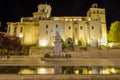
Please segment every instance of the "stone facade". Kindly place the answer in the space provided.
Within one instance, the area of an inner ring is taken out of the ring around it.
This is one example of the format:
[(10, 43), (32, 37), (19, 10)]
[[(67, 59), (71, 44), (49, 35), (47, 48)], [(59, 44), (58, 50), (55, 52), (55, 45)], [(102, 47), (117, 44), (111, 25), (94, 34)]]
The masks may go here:
[[(38, 5), (38, 11), (33, 13), (33, 17), (25, 17), (21, 18), (21, 22), (9, 22), (8, 24), (8, 28), (7, 32), (11, 34), (22, 38), (22, 43), (26, 45), (38, 44), (42, 46), (54, 46), (56, 30), (58, 28), (60, 28), (60, 35), (63, 41), (68, 44), (72, 41), (74, 45), (78, 45), (78, 42), (81, 41), (81, 46), (86, 46), (87, 44), (93, 46), (102, 45), (106, 45), (107, 43), (106, 22), (105, 13), (105, 9), (101, 8), (98, 8), (97, 4), (93, 4), (91, 8), (88, 10), (87, 15), (88, 16), (82, 17), (78, 16), (76, 17), (72, 16), (66, 17), (68, 16), (62, 17), (51, 17), (51, 9), (52, 9), (50, 5), (45, 4), (42, 4)], [(19, 32), (22, 31), (22, 33)]]
[(8, 33), (12, 34), (11, 35), (20, 37), (22, 44), (27, 45), (39, 44), (38, 43), (38, 41), (39, 37), (38, 39), (39, 34), (39, 30), (38, 26), (39, 26), (38, 22), (24, 22), (20, 23), (22, 22), (17, 22), (13, 23), (9, 22), (8, 25)]
[(29, 56), (36, 57), (43, 57), (46, 53), (53, 54), (54, 52), (54, 48), (52, 47), (46, 47), (48, 48), (40, 47), (31, 47), (29, 51)]

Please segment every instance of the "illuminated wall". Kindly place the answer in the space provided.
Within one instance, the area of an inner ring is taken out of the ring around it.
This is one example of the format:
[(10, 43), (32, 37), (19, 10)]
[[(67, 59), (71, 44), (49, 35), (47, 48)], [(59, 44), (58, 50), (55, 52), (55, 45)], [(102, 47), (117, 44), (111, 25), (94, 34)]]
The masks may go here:
[(14, 36), (20, 37), (22, 44), (27, 45), (37, 44), (38, 42), (38, 36), (39, 38), (38, 33), (39, 35), (38, 28), (38, 24), (39, 26), (38, 22), (17, 22), (15, 23), (8, 23), (8, 27), (10, 30), (11, 31), (8, 30), (7, 32)]
[(50, 17), (51, 15), (51, 6), (46, 4), (41, 4), (39, 5), (38, 6), (38, 11), (33, 13), (33, 16), (34, 18), (39, 20), (40, 19), (46, 19)]
[[(20, 37), (23, 44), (27, 45), (38, 44), (42, 46), (54, 46), (56, 31), (57, 28), (59, 28), (61, 38), (65, 41), (69, 38), (71, 38), (74, 42), (75, 45), (78, 45), (78, 41), (81, 40), (82, 42), (82, 43), (91, 45), (92, 46), (96, 46), (98, 42), (99, 45), (106, 45), (107, 43), (107, 35), (106, 22), (105, 13), (105, 9), (99, 8), (95, 5), (90, 8), (87, 13), (87, 17), (82, 17), (78, 16), (74, 17), (75, 16), (65, 17), (51, 17), (51, 6), (46, 4), (41, 4), (39, 5), (38, 6), (38, 11), (34, 13), (33, 12), (33, 17), (25, 17), (21, 18), (21, 22), (9, 22), (8, 24), (8, 28), (7, 32), (11, 34), (12, 35)], [(22, 33), (21, 31), (22, 29)]]
[(59, 32), (62, 39), (65, 40), (65, 35), (64, 22), (62, 21), (46, 20), (40, 20), (39, 23), (39, 45), (44, 46), (54, 46), (55, 38), (56, 34), (56, 30), (59, 29)]
[(88, 10), (87, 15), (89, 18), (90, 16), (92, 20), (98, 20), (98, 18), (101, 22), (101, 31), (102, 37), (100, 41), (101, 41), (101, 45), (106, 45), (107, 43), (107, 31), (106, 22), (106, 18), (105, 9), (103, 8), (98, 8), (97, 4), (93, 4), (91, 8)]

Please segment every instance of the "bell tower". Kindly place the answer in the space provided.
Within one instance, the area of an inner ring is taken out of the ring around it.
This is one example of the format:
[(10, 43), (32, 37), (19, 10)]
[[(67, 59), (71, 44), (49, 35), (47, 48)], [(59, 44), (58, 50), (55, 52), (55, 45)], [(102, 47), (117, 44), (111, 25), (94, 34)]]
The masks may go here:
[(98, 8), (98, 4), (94, 3), (96, 4), (92, 4), (91, 8), (89, 9), (87, 13), (87, 17), (91, 17), (92, 20), (96, 20), (100, 19), (102, 23), (106, 23), (105, 9), (101, 8)]
[(107, 43), (107, 33), (106, 22), (106, 18), (105, 9), (103, 8), (98, 8), (98, 3), (97, 5), (96, 3), (92, 5), (90, 9), (89, 9), (87, 13), (87, 17), (91, 17), (91, 20), (100, 20), (101, 24), (101, 36), (102, 34), (100, 41), (101, 41), (101, 45), (106, 45)]
[(51, 9), (52, 9), (50, 5), (46, 4), (39, 4), (38, 7), (38, 11), (33, 13), (33, 15), (34, 19), (38, 20), (42, 19), (46, 19), (50, 18), (51, 14)]

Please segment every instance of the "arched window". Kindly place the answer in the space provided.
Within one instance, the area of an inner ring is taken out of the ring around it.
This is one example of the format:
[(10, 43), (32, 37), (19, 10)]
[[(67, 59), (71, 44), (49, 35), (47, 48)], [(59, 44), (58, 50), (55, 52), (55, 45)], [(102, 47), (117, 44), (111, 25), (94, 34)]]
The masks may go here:
[(66, 41), (66, 43), (68, 46), (73, 45), (73, 41), (72, 38), (68, 38)]

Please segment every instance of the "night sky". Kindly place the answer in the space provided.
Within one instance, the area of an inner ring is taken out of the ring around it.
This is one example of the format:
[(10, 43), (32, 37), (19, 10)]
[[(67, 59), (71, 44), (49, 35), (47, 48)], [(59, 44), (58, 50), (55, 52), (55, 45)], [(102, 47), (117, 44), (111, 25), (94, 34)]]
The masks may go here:
[(98, 3), (98, 5), (100, 8), (104, 8), (106, 9), (107, 25), (109, 31), (110, 22), (111, 23), (117, 20), (120, 20), (120, 0), (0, 0), (0, 20), (2, 23), (2, 27), (5, 27), (6, 22), (16, 22), (20, 21), (20, 18), (23, 17), (32, 16), (32, 13), (37, 11), (37, 5), (41, 3), (45, 3), (46, 2), (52, 6), (52, 16), (86, 16), (86, 13), (87, 11), (93, 3)]

